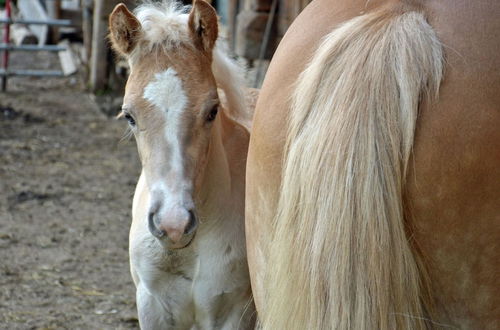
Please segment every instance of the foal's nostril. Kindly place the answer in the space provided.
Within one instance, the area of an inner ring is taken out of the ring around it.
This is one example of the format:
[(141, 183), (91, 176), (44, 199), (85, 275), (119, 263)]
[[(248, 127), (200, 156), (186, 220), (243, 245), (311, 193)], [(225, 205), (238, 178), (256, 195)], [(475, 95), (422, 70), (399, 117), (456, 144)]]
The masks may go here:
[(186, 227), (185, 226), (184, 234), (189, 234), (196, 228), (197, 224), (196, 216), (192, 210), (190, 210), (189, 213), (189, 221)]
[(165, 235), (165, 233), (157, 228), (154, 222), (154, 217), (155, 213), (154, 212), (150, 212), (148, 216), (148, 226), (150, 231), (152, 235), (158, 238), (159, 238)]

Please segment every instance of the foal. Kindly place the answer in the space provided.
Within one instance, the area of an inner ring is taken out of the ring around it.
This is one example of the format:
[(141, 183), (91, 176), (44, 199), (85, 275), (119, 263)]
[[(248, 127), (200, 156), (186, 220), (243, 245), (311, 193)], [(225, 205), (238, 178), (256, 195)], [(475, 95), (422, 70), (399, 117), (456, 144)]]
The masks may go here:
[[(145, 4), (137, 8), (134, 16), (122, 3), (116, 7), (110, 17), (110, 36), (114, 49), (128, 59), (131, 69), (125, 92), (122, 114), (128, 121), (137, 143), (142, 169), (133, 202), (133, 219), (130, 234), (130, 253), (131, 273), (137, 289), (136, 296), (140, 326), (145, 329), (246, 329), (253, 328), (254, 314), (246, 257), (244, 227), (244, 209), (245, 171), (249, 134), (242, 122), (249, 123), (242, 90), (234, 65), (217, 47), (218, 25), (215, 11), (207, 2), (196, 0), (189, 14), (174, 3)], [(223, 107), (219, 99), (218, 86), (222, 90), (229, 106)]]

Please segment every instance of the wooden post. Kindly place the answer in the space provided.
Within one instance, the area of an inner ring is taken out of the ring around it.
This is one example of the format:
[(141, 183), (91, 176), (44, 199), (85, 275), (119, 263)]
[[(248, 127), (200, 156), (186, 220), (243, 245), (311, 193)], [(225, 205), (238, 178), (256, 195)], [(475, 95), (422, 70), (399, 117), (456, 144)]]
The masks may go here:
[(110, 49), (106, 38), (108, 33), (108, 18), (111, 12), (116, 5), (121, 2), (125, 3), (129, 9), (133, 9), (134, 0), (94, 0), (92, 37), (90, 67), (90, 89), (94, 92), (107, 88), (109, 68), (108, 56)]
[(104, 0), (94, 0), (93, 21), (92, 50), (91, 54), (90, 67), (90, 87), (92, 92), (104, 89), (107, 82), (107, 48), (105, 39), (107, 31), (107, 23), (104, 17)]
[[(82, 26), (84, 49), (85, 51), (84, 62), (86, 65), (90, 63), (90, 59), (92, 51), (92, 40), (93, 18), (92, 20), (93, 14), (93, 0), (84, 0), (82, 4)], [(87, 70), (87, 76), (89, 72)], [(88, 79), (88, 76), (85, 78)]]
[(229, 0), (228, 2), (228, 6), (227, 15), (228, 19), (227, 23), (228, 27), (228, 38), (230, 45), (231, 50), (234, 52), (235, 47), (236, 31), (236, 27), (237, 17), (239, 9), (239, 5), (238, 7), (239, 1), (237, 0)]
[[(60, 19), (61, 17), (61, 0), (50, 0), (45, 2), (45, 4), (47, 11), (47, 15), (52, 19)], [(59, 41), (59, 28), (55, 26), (51, 26), (49, 29), (50, 38), (52, 43), (57, 44)]]

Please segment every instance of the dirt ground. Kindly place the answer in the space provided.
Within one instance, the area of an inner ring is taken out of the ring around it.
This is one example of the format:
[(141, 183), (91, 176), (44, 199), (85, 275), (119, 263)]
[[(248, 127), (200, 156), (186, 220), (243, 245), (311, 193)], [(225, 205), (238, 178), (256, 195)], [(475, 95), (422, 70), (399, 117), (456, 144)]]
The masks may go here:
[[(140, 169), (134, 140), (120, 142), (126, 127), (126, 123), (104, 115), (90, 96), (84, 91), (82, 79), (78, 76), (67, 78), (14, 78), (9, 80), (8, 93), (0, 93), (0, 329), (125, 329), (138, 328), (135, 306), (135, 290), (128, 268), (128, 236), (133, 191)], [(38, 55), (14, 55), (12, 64), (34, 68), (53, 68), (58, 66), (57, 56), (42, 53)]]

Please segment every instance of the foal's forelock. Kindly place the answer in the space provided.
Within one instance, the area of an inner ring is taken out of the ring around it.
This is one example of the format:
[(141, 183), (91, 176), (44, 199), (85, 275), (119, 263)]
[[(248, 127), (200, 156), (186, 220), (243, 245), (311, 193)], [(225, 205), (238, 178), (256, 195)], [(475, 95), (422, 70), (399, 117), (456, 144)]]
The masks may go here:
[(130, 59), (133, 60), (146, 53), (150, 53), (154, 50), (161, 50), (167, 52), (172, 49), (177, 48), (180, 44), (187, 45), (192, 45), (187, 26), (189, 5), (184, 7), (174, 1), (164, 1), (159, 3), (147, 2), (137, 7), (134, 13), (141, 25), (141, 36), (138, 45), (130, 55)]

